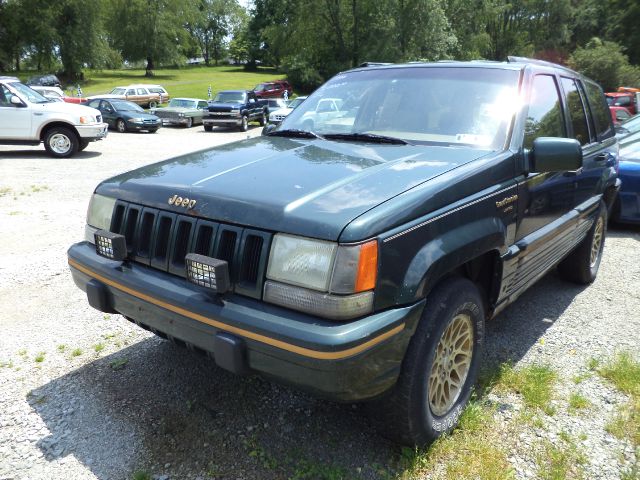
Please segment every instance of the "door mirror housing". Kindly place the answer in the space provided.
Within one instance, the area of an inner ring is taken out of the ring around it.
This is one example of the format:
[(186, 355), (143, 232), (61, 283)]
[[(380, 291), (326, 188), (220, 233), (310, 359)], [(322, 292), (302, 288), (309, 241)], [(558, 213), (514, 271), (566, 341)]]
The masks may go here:
[(533, 142), (533, 146), (529, 153), (529, 171), (536, 172), (545, 172), (574, 171), (580, 169), (583, 164), (583, 157), (581, 145), (577, 140), (573, 139), (553, 137), (538, 137)]
[(264, 127), (261, 134), (263, 135), (267, 135), (271, 132), (272, 132), (276, 129), (277, 125), (273, 124), (268, 124), (264, 126)]
[(10, 103), (15, 106), (19, 107), (23, 107), (25, 106), (21, 99), (17, 96), (16, 95), (12, 95), (10, 99)]

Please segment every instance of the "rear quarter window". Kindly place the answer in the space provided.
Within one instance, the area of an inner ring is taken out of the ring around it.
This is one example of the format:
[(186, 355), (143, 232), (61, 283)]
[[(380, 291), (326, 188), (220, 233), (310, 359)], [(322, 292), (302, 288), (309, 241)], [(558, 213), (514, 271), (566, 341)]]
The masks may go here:
[(599, 142), (614, 135), (614, 131), (611, 117), (607, 102), (602, 89), (596, 83), (586, 80), (584, 83), (586, 93), (592, 117), (595, 125), (597, 138)]

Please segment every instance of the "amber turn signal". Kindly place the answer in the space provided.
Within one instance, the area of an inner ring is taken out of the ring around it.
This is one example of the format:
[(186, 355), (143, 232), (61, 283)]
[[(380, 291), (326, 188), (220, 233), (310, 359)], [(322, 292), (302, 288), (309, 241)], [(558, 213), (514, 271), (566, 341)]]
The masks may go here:
[(355, 287), (355, 292), (360, 292), (374, 289), (377, 277), (378, 259), (378, 242), (374, 240), (361, 245)]

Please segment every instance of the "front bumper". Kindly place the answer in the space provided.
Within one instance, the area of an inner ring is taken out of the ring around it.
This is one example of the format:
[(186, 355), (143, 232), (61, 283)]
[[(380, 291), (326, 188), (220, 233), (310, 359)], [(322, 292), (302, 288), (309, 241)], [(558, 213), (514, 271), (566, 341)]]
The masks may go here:
[(161, 119), (162, 124), (165, 125), (187, 125), (189, 121), (190, 118), (193, 120), (193, 117), (192, 117), (166, 117)]
[(101, 124), (89, 125), (79, 125), (75, 127), (80, 137), (87, 140), (101, 140), (107, 136), (108, 127), (108, 123), (99, 123)]
[(128, 130), (133, 130), (137, 131), (146, 130), (157, 130), (162, 126), (162, 122), (160, 121), (153, 123), (136, 123), (127, 121), (126, 124)]
[(234, 118), (204, 118), (202, 123), (206, 126), (220, 126), (224, 127), (235, 126), (240, 126), (242, 123), (242, 117), (238, 116), (237, 118), (233, 117)]
[(399, 373), (404, 354), (424, 307), (424, 301), (405, 307), (384, 311), (347, 323), (331, 322), (237, 295), (221, 298), (189, 283), (185, 279), (135, 263), (114, 261), (98, 256), (93, 245), (86, 241), (72, 246), (68, 252), (69, 264), (75, 284), (87, 293), (90, 304), (101, 311), (119, 313), (143, 327), (181, 341), (212, 354), (219, 365), (236, 373), (255, 372), (339, 401), (355, 401), (375, 397), (393, 386)]

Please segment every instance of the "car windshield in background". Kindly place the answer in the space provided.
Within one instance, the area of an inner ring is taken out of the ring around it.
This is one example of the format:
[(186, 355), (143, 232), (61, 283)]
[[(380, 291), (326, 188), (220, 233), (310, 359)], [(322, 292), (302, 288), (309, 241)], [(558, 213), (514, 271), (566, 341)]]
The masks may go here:
[(13, 83), (13, 82), (8, 85), (17, 91), (23, 99), (27, 99), (30, 103), (47, 103), (51, 101), (47, 98), (29, 87), (23, 84), (19, 83)]
[(197, 102), (189, 100), (179, 99), (173, 99), (169, 101), (168, 107), (181, 108), (197, 108)]
[(512, 118), (519, 104), (518, 87), (519, 71), (485, 68), (439, 67), (402, 67), (385, 69), (361, 70), (339, 74), (320, 88), (284, 119), (278, 130), (294, 130), (311, 131), (319, 135), (342, 134), (359, 134), (351, 138), (365, 138), (362, 133), (399, 139), (412, 143), (478, 146), (495, 149), (504, 148)]
[(118, 111), (127, 111), (140, 112), (145, 113), (144, 109), (142, 108), (138, 105), (131, 102), (119, 101), (117, 101), (112, 102), (113, 107)]
[(306, 98), (302, 98), (298, 97), (293, 100), (288, 104), (288, 108), (292, 108), (293, 109), (299, 106), (305, 99)]
[(635, 133), (640, 131), (640, 115), (636, 115), (621, 123), (620, 126), (626, 130), (625, 134), (626, 133)]
[(244, 93), (240, 92), (221, 92), (216, 95), (213, 102), (228, 103), (244, 103), (245, 99)]
[(110, 94), (117, 95), (125, 95), (126, 89), (124, 88), (114, 88), (110, 93)]

